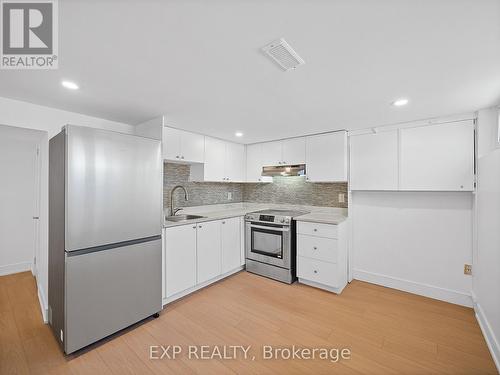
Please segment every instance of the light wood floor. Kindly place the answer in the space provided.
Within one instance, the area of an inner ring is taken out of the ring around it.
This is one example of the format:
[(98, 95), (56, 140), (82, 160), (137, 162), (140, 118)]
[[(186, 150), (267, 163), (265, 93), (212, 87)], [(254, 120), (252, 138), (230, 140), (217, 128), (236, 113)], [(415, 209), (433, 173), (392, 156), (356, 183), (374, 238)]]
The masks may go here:
[[(355, 281), (339, 296), (298, 284), (290, 286), (247, 273), (242, 272), (168, 306), (157, 319), (149, 319), (93, 346), (76, 355), (64, 357), (48, 327), (42, 323), (34, 280), (29, 272), (0, 277), (0, 374), (167, 374), (197, 373), (210, 374), (239, 373), (267, 374), (271, 373), (358, 374), (477, 374), (496, 373), (493, 362), (471, 309), (461, 307), (361, 282)], [(251, 345), (257, 360), (189, 360), (186, 356), (172, 360), (149, 360), (149, 345), (225, 345)], [(348, 348), (352, 351), (352, 359), (334, 363), (324, 360), (261, 360), (261, 345), (285, 346), (289, 347), (294, 344), (301, 347)]]

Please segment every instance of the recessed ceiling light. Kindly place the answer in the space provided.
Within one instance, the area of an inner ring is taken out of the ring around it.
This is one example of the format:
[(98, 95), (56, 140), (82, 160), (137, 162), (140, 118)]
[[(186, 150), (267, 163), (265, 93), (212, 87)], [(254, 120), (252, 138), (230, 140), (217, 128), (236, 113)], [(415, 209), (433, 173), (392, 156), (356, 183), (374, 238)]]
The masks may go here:
[(393, 102), (392, 103), (393, 106), (397, 106), (397, 107), (406, 105), (410, 101), (406, 98), (402, 98), (398, 99)]
[(71, 90), (75, 90), (79, 89), (79, 86), (75, 83), (71, 81), (69, 81), (65, 80), (61, 82), (62, 86), (66, 88)]
[(242, 137), (243, 135), (243, 133), (241, 132), (236, 132), (235, 135), (237, 137)]

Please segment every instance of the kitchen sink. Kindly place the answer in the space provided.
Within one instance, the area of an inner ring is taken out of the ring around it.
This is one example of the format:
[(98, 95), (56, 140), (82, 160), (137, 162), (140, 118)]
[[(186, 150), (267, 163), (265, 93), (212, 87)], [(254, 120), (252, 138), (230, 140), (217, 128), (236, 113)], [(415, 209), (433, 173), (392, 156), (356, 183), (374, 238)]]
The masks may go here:
[(177, 222), (185, 221), (195, 219), (205, 218), (204, 216), (196, 215), (176, 215), (172, 216), (166, 216), (165, 219), (166, 221)]

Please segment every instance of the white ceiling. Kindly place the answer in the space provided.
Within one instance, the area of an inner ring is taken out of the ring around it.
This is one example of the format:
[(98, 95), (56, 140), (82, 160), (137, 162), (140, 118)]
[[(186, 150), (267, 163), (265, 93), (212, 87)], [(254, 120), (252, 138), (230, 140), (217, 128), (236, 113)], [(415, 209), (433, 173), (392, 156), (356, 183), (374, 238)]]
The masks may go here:
[[(500, 0), (267, 0), (87, 1), (59, 1), (60, 30), (59, 69), (55, 71), (0, 71), (0, 96), (8, 97), (132, 124), (165, 114), (169, 123), (176, 127), (247, 143), (345, 128), (353, 129), (471, 111), (498, 103), (500, 96)], [(262, 46), (283, 36), (307, 63), (294, 71), (284, 72), (259, 51)], [(60, 86), (61, 79), (75, 80), (82, 88), (72, 93)], [(390, 102), (399, 97), (410, 97), (410, 104), (402, 108), (391, 107)], [(245, 133), (243, 139), (235, 139), (234, 134), (237, 130)]]

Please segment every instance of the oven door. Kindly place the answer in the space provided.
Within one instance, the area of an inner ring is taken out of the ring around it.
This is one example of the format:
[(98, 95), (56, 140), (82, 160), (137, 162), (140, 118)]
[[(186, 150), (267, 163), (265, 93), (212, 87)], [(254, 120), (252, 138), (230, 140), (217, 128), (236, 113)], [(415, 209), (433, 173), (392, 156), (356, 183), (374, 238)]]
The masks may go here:
[(290, 268), (290, 250), (291, 244), (290, 227), (273, 224), (265, 224), (253, 222), (246, 222), (246, 234), (245, 238), (246, 258), (252, 260), (285, 268)]

